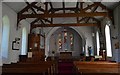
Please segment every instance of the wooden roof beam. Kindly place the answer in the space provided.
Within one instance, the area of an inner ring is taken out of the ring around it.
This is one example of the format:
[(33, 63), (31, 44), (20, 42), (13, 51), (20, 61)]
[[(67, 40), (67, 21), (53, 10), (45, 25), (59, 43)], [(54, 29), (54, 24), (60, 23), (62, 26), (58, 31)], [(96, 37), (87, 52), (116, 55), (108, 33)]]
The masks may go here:
[(89, 17), (94, 20), (98, 23), (99, 23), (101, 22), (97, 19), (93, 17)]
[(33, 2), (29, 5), (28, 5), (23, 9), (19, 12), (17, 13), (20, 14), (21, 14), (28, 10), (30, 8), (34, 6), (32, 5), (34, 5), (38, 2)]
[(62, 2), (63, 9), (63, 13), (65, 13), (65, 4), (66, 3)]
[(30, 9), (35, 13), (36, 13), (32, 7), (32, 6), (36, 4), (38, 2), (34, 2), (30, 4), (27, 2), (26, 1), (27, 6), (19, 12), (17, 14), (17, 30), (18, 28), (18, 24), (22, 19), (26, 19), (24, 18), (19, 18), (19, 16), (23, 14), (23, 13), (29, 9)]
[(85, 8), (82, 10), (85, 11), (89, 9), (91, 9), (91, 8), (96, 6), (95, 2), (94, 4), (90, 5), (89, 5)]
[[(39, 18), (34, 21), (34, 22), (37, 21), (39, 21), (40, 20), (42, 24), (46, 24)], [(30, 9), (35, 13), (33, 14), (37, 14), (37, 12), (32, 8), (34, 7), (30, 7)], [(27, 5), (31, 5), (27, 2), (26, 3)], [(30, 27), (30, 33), (32, 29)], [(46, 5), (46, 7), (47, 7), (47, 6)], [(32, 23), (33, 23), (33, 22), (32, 22)]]
[[(90, 12), (95, 12), (98, 7), (97, 5), (95, 8), (94, 6), (94, 9)], [(89, 21), (90, 17), (88, 17), (85, 23), (87, 23)]]
[(88, 17), (85, 17), (81, 19), (77, 22), (79, 23), (87, 18)]
[[(30, 9), (35, 13), (33, 14), (37, 14), (37, 13), (31, 6)], [(38, 18), (37, 20), (39, 21), (40, 20), (42, 24), (45, 24), (42, 20)], [(26, 3), (27, 5), (31, 5), (27, 2)], [(35, 19), (35, 21), (36, 21), (36, 20)]]
[(79, 8), (79, 2), (76, 3), (76, 8)]
[(46, 14), (22, 14), (18, 16), (20, 18), (18, 19), (31, 18), (55, 18), (60, 17), (58, 18), (63, 17), (88, 17), (101, 16), (108, 16), (108, 13), (106, 12), (96, 12), (90, 13), (92, 12), (88, 12), (84, 13), (60, 13)]
[(83, 2), (80, 2), (80, 12), (85, 12), (83, 9)]
[(40, 19), (42, 25), (45, 25), (45, 23), (43, 22), (44, 21)]
[(55, 10), (53, 11), (65, 10), (74, 10), (72, 11), (78, 10), (78, 8), (72, 7), (70, 8), (63, 8), (65, 9), (61, 8), (55, 8), (48, 10), (50, 11)]
[[(81, 13), (84, 13), (83, 8), (83, 2), (80, 2), (80, 9), (79, 9)], [(85, 19), (83, 17), (80, 21), (78, 16), (77, 18), (77, 23), (81, 23), (79, 22)]]
[(31, 26), (32, 28), (41, 27), (52, 27), (65, 26), (98, 26), (98, 24), (96, 23), (71, 23), (69, 24), (44, 24), (46, 25), (42, 24), (34, 24)]
[(48, 12), (48, 2), (45, 2), (45, 12), (43, 13), (47, 14)]
[(39, 21), (39, 18), (35, 19), (32, 23), (31, 21), (31, 25)]
[(49, 2), (51, 9), (53, 9), (53, 6), (51, 2)]
[[(40, 19), (41, 18), (39, 18), (35, 19), (32, 23), (31, 21), (31, 25), (39, 21)], [(44, 20), (46, 22), (52, 23), (50, 20), (46, 19), (42, 19), (40, 20)]]
[[(33, 14), (37, 14), (35, 10), (31, 7), (29, 8), (35, 13)], [(30, 6), (29, 2), (26, 2), (27, 5)]]
[(55, 12), (53, 7), (52, 2), (49, 2), (50, 7), (52, 7), (47, 11), (53, 13)]
[(42, 6), (39, 7), (35, 5), (32, 6), (37, 9), (39, 11), (40, 11), (44, 12), (45, 10), (40, 7)]
[(101, 8), (106, 10), (110, 13), (112, 10), (108, 8), (104, 5), (100, 3), (99, 4), (99, 5)]
[(41, 19), (44, 20), (46, 22), (52, 23), (50, 20), (46, 19)]

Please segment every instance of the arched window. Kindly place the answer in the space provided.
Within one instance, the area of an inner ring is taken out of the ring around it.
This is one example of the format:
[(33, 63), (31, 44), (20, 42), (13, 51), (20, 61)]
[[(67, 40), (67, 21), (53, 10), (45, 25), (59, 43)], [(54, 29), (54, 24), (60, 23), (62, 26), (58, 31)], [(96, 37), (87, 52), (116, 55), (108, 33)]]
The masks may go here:
[(58, 35), (58, 47), (60, 51), (63, 50), (67, 51), (68, 50), (72, 51), (74, 49), (73, 45), (74, 47), (74, 37), (73, 33), (72, 33), (68, 31), (67, 30), (66, 28), (65, 30), (60, 32)]
[(108, 25), (106, 25), (105, 30), (106, 42), (106, 47), (107, 55), (108, 57), (112, 57), (112, 55), (111, 44), (110, 33), (110, 29)]
[(2, 20), (3, 20), (3, 24), (2, 37), (2, 43), (1, 50), (2, 56), (3, 58), (7, 58), (8, 57), (9, 43), (9, 36), (10, 24), (8, 16), (5, 15)]
[(97, 48), (97, 55), (99, 55), (100, 47), (99, 35), (98, 31), (96, 32), (96, 36)]
[(27, 34), (25, 26), (22, 30), (22, 46), (21, 55), (26, 55), (27, 53)]

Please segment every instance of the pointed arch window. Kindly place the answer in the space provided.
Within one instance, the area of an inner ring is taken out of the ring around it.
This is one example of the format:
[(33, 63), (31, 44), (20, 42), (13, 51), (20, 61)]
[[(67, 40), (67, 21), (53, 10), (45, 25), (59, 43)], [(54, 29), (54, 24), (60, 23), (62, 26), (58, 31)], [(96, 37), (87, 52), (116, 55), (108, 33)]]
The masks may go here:
[(74, 37), (73, 33), (70, 32), (66, 29), (63, 30), (65, 31), (61, 31), (58, 35), (58, 46), (59, 50), (72, 51), (73, 50), (74, 42)]
[(111, 44), (110, 32), (110, 28), (107, 24), (105, 27), (105, 31), (106, 43), (106, 47), (107, 55), (108, 57), (112, 57), (112, 53)]
[(72, 32), (70, 35), (70, 46), (72, 51), (73, 49), (73, 45), (74, 39), (73, 41), (74, 38)]
[(97, 30), (96, 35), (97, 47), (97, 55), (99, 55), (100, 47), (99, 35), (98, 31)]
[(7, 58), (8, 58), (8, 54), (9, 46), (9, 36), (10, 24), (9, 17), (6, 15), (5, 15), (2, 20), (3, 20), (3, 24), (2, 37), (2, 42), (1, 49), (2, 57)]
[(26, 55), (27, 53), (27, 32), (25, 26), (22, 30), (22, 44), (21, 55)]
[(59, 48), (60, 51), (62, 48), (62, 35), (61, 34), (57, 35), (59, 36), (58, 42)]

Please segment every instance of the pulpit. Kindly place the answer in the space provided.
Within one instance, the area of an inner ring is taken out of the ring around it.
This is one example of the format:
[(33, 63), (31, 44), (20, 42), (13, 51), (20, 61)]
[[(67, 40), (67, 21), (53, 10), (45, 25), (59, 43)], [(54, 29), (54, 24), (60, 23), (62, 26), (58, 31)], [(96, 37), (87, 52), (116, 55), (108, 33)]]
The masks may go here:
[(41, 38), (40, 40), (41, 36), (40, 34), (29, 34), (28, 37), (28, 57), (35, 61), (41, 61), (39, 60), (43, 61), (45, 57), (45, 50), (40, 48), (40, 44)]

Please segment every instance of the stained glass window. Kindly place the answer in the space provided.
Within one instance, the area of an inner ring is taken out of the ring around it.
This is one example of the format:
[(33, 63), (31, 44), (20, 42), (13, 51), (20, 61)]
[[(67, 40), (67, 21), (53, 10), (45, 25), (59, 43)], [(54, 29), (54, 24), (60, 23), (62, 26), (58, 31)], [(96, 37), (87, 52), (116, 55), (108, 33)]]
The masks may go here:
[(69, 51), (73, 50), (74, 46), (73, 48), (74, 44), (74, 38), (73, 33), (69, 32), (68, 30), (64, 29), (64, 31), (61, 31), (58, 35), (58, 48), (61, 52), (61, 50), (64, 51)]
[(70, 46), (72, 51), (73, 49), (73, 40), (74, 42), (73, 38), (73, 34), (70, 34)]
[(60, 51), (62, 48), (62, 36), (63, 35), (59, 34), (58, 44), (59, 48)]
[(65, 30), (64, 35), (64, 47), (65, 51), (68, 50), (68, 39), (67, 38), (68, 34)]

